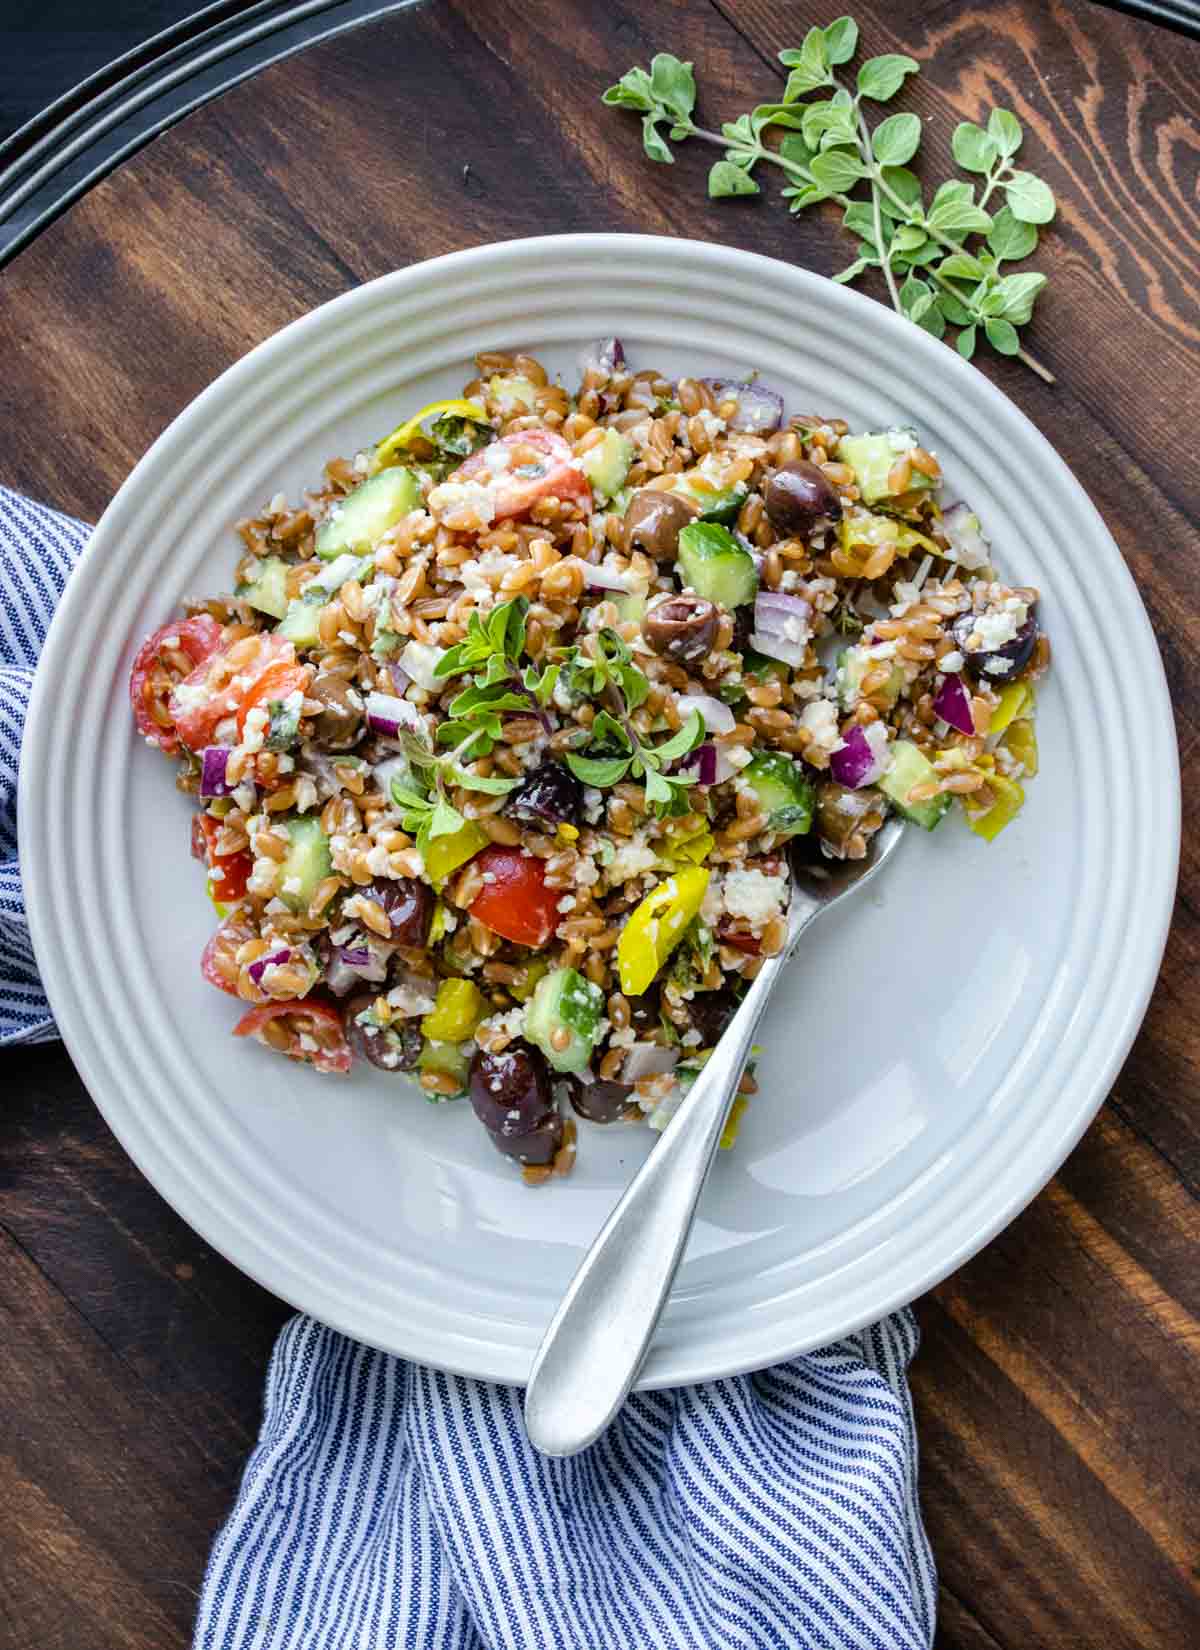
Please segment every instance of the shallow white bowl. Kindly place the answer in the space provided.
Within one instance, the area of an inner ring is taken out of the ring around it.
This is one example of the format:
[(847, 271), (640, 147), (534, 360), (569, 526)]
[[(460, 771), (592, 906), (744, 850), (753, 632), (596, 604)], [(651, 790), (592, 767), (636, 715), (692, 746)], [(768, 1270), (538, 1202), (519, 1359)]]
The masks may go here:
[(769, 1011), (760, 1084), (735, 1152), (720, 1154), (643, 1384), (681, 1383), (764, 1365), (833, 1338), (920, 1294), (998, 1232), (1047, 1180), (1097, 1110), (1141, 1021), (1163, 947), (1178, 858), (1179, 769), (1157, 646), (1133, 584), (1101, 520), (1053, 449), (983, 375), (879, 305), (788, 265), (712, 245), (647, 237), (580, 235), (507, 243), (438, 259), (372, 282), (286, 328), (224, 374), (159, 439), (108, 509), (63, 599), (38, 676), (22, 760), (20, 825), (32, 933), (55, 1013), (84, 1080), (125, 1147), (164, 1196), (216, 1248), (279, 1295), (365, 1342), (476, 1376), (519, 1381), (573, 1269), (653, 1137), (647, 1131), (583, 1126), (577, 1173), (538, 1191), (524, 1188), (462, 1105), (435, 1109), (380, 1072), (324, 1079), (229, 1037), (236, 1005), (201, 982), (197, 959), (214, 920), (188, 852), (189, 804), (172, 789), (170, 766), (135, 739), (125, 689), (133, 648), (187, 594), (228, 588), (236, 550), (229, 524), (280, 489), (296, 493), (330, 456), (367, 444), (427, 400), (458, 392), (477, 348), (526, 346), (570, 382), (583, 344), (616, 332), (635, 366), (738, 376), (757, 367), (794, 410), (840, 414), (858, 428), (912, 422), (989, 529), (1005, 574), (1040, 587), (1056, 665), (1040, 697), (1041, 772), (1022, 817), (990, 848), (953, 821), (930, 837), (915, 831), (873, 892), (820, 924)]

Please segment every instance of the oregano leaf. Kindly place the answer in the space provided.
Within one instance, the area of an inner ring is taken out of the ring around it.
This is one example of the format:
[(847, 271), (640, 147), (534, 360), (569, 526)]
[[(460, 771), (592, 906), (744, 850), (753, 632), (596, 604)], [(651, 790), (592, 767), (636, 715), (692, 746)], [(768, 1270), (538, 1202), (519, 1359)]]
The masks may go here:
[(965, 359), (970, 360), (975, 352), (977, 335), (975, 326), (971, 325), (960, 331), (956, 339), (956, 348), (959, 354)]
[(998, 261), (1018, 261), (1028, 256), (1035, 250), (1038, 240), (1038, 230), (1034, 224), (1023, 222), (1016, 218), (1009, 206), (1005, 204), (995, 215), (992, 228), (986, 243)]
[(841, 16), (823, 29), (826, 58), (829, 64), (836, 66), (851, 61), (857, 48), (859, 32), (857, 23), (848, 16)]
[(866, 60), (858, 70), (857, 87), (860, 94), (875, 101), (887, 101), (898, 92), (908, 74), (919, 72), (919, 64), (911, 57), (900, 54), (887, 54)]
[(915, 113), (900, 113), (888, 117), (877, 126), (872, 135), (872, 148), (877, 160), (884, 166), (900, 166), (909, 160), (919, 147), (921, 136), (921, 121)]
[(1022, 222), (1035, 225), (1050, 222), (1055, 215), (1056, 205), (1053, 193), (1045, 182), (1028, 171), (1015, 171), (1003, 183), (1009, 205), (1015, 218)]
[(1006, 355), (1015, 355), (1020, 347), (1016, 329), (1008, 320), (1001, 318), (989, 318), (985, 324), (985, 333), (989, 343), (1000, 353)]
[(646, 154), (654, 161), (673, 165), (674, 158), (667, 143), (659, 131), (652, 115), (646, 115), (643, 120), (643, 143)]
[(832, 193), (841, 193), (853, 187), (864, 175), (864, 166), (857, 154), (841, 149), (832, 149), (815, 156), (809, 167), (815, 181)]
[(955, 128), (951, 142), (952, 153), (957, 164), (967, 172), (987, 174), (1000, 156), (996, 143), (987, 131), (971, 122), (962, 122)]
[(754, 195), (760, 192), (758, 183), (743, 169), (727, 160), (715, 162), (709, 173), (708, 184), (708, 195), (712, 199)]
[(1007, 160), (1020, 148), (1023, 137), (1023, 131), (1019, 121), (1010, 111), (998, 108), (993, 110), (989, 117), (987, 130), (1001, 156)]

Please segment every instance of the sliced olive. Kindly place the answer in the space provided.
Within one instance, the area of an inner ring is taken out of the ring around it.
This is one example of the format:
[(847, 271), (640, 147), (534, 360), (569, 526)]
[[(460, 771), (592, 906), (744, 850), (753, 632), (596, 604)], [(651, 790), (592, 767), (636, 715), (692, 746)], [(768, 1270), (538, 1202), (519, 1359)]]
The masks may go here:
[(1030, 611), (1028, 616), (1011, 641), (993, 649), (979, 648), (971, 651), (968, 643), (976, 628), (976, 615), (967, 614), (955, 622), (952, 632), (963, 653), (966, 669), (977, 681), (985, 682), (994, 687), (1002, 688), (1017, 677), (1030, 662), (1039, 636), (1039, 626), (1034, 612)]
[(478, 1118), (493, 1135), (504, 1141), (527, 1135), (543, 1124), (555, 1111), (549, 1068), (541, 1051), (518, 1041), (499, 1053), (478, 1049), (471, 1062), (469, 1088), (471, 1104)]
[(715, 642), (718, 626), (718, 612), (712, 602), (698, 596), (682, 594), (659, 604), (650, 611), (643, 622), (643, 632), (648, 643), (655, 652), (677, 663), (695, 662), (711, 652)]
[(364, 702), (359, 691), (343, 678), (333, 673), (321, 673), (316, 676), (307, 692), (307, 697), (321, 701), (324, 708), (316, 718), (314, 736), (316, 745), (328, 751), (345, 751), (357, 744), (364, 731)]
[(771, 474), (763, 489), (763, 499), (767, 515), (775, 529), (788, 534), (801, 534), (811, 529), (820, 520), (838, 520), (843, 512), (841, 502), (830, 480), (819, 467), (807, 461), (800, 460), (782, 466)]
[(673, 560), (677, 553), (679, 533), (698, 514), (698, 506), (681, 496), (658, 489), (644, 489), (634, 494), (628, 505), (624, 519), (626, 550), (640, 549), (656, 560)]
[(586, 1084), (574, 1075), (567, 1079), (568, 1095), (572, 1107), (579, 1116), (598, 1124), (608, 1124), (621, 1118), (633, 1095), (633, 1085), (610, 1080), (598, 1079)]
[(507, 810), (513, 817), (523, 823), (541, 826), (545, 824), (578, 823), (582, 815), (584, 801), (583, 787), (577, 778), (560, 762), (548, 760), (538, 766), (509, 798)]
[(385, 1071), (403, 1073), (415, 1070), (422, 1045), (422, 1038), (417, 1020), (395, 1020), (385, 1028), (370, 1021), (359, 1023), (359, 1016), (371, 1012), (375, 999), (371, 992), (355, 994), (343, 1006), (343, 1023), (347, 1039), (354, 1055)]
[(427, 884), (411, 878), (385, 878), (379, 877), (359, 891), (369, 899), (381, 906), (391, 926), (390, 939), (397, 944), (412, 948), (421, 948), (426, 944), (436, 901), (432, 890)]
[(708, 1048), (715, 1046), (736, 1012), (737, 1002), (732, 993), (724, 989), (713, 991), (697, 991), (688, 1003), (687, 1010), (692, 1027), (700, 1034), (701, 1040), (699, 1047)]

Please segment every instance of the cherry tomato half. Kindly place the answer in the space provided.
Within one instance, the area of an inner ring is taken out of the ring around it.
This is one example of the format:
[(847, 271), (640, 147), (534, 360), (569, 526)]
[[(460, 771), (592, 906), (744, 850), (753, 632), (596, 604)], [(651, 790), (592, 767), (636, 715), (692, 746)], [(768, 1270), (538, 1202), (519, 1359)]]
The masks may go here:
[(180, 739), (194, 753), (211, 742), (216, 729), (224, 719), (235, 716), (269, 669), (278, 664), (294, 665), (295, 653), (292, 643), (274, 634), (261, 634), (240, 638), (207, 658), (177, 686), (171, 696), (169, 711)]
[[(201, 958), (201, 971), (205, 980), (218, 989), (231, 995), (240, 996), (238, 989), (239, 966), (237, 962), (236, 953), (244, 943), (258, 937), (257, 929), (244, 917), (235, 913), (224, 920), (208, 941)], [(266, 993), (260, 993), (261, 999), (266, 1001)]]
[(284, 1054), (290, 1059), (312, 1064), (318, 1071), (344, 1073), (350, 1070), (353, 1058), (343, 1030), (341, 1014), (333, 1004), (318, 999), (306, 998), (301, 1001), (265, 1003), (252, 1008), (238, 1021), (233, 1034), (238, 1037), (253, 1036), (266, 1046)]
[(203, 614), (161, 627), (144, 641), (135, 658), (130, 677), (130, 698), (138, 732), (168, 754), (174, 754), (180, 748), (169, 706), (170, 698), (176, 686), (188, 677), (219, 648), (223, 627), (209, 615)]
[(269, 666), (241, 703), (237, 713), (237, 723), (239, 738), (244, 737), (246, 719), (249, 711), (257, 705), (267, 705), (271, 701), (285, 700), (296, 690), (305, 691), (313, 675), (312, 667), (280, 662)]
[(532, 947), (543, 947), (553, 934), (559, 920), (557, 903), (562, 891), (546, 886), (543, 861), (514, 848), (495, 844), (479, 853), (474, 862), (488, 879), (470, 907), (470, 914), (494, 932), (516, 943)]
[[(205, 812), (193, 817), (193, 855), (203, 859), (209, 870), (209, 892), (215, 903), (230, 905), (243, 898), (253, 866), (253, 858), (249, 851), (244, 849), (222, 854), (217, 851), (217, 841), (221, 828), (221, 822)], [(202, 840), (203, 852), (197, 854), (196, 849)]]
[[(476, 479), (490, 486), (494, 507), (494, 520), (512, 518), (527, 513), (537, 500), (551, 495), (562, 500), (577, 500), (591, 509), (591, 490), (566, 440), (549, 429), (534, 428), (506, 435), (470, 457), (448, 478), (454, 482)], [(503, 469), (494, 463), (501, 453)]]

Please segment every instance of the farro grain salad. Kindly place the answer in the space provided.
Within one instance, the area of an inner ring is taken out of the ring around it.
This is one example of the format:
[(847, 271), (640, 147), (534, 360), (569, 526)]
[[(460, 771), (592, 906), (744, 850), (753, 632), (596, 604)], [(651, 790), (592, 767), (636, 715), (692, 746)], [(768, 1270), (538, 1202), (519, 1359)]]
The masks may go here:
[[(862, 858), (889, 810), (932, 832), (958, 802), (970, 829), (989, 841), (1016, 815), (1037, 762), (1032, 686), (1049, 662), (1033, 590), (1003, 583), (970, 507), (943, 498), (938, 461), (907, 428), (854, 435), (838, 417), (786, 415), (780, 397), (759, 383), (631, 371), (616, 339), (591, 350), (574, 391), (552, 382), (533, 357), (483, 354), (461, 398), (424, 407), (371, 449), (327, 463), (323, 484), (293, 506), (281, 495), (238, 529), (245, 546), (232, 595), (194, 602), (141, 646), (131, 678), (138, 730), (181, 765), (177, 784), (197, 799), (192, 841), (221, 921), (201, 958), (204, 978), (245, 1005), (233, 1032), (325, 1072), (347, 1072), (355, 1057), (413, 1082), (434, 1102), (467, 1096), (494, 1144), (533, 1184), (572, 1167), (579, 1117), (665, 1124), (727, 1024), (748, 979), (784, 943), (791, 839), (833, 858)], [(748, 1071), (725, 1138), (755, 1085)]]

